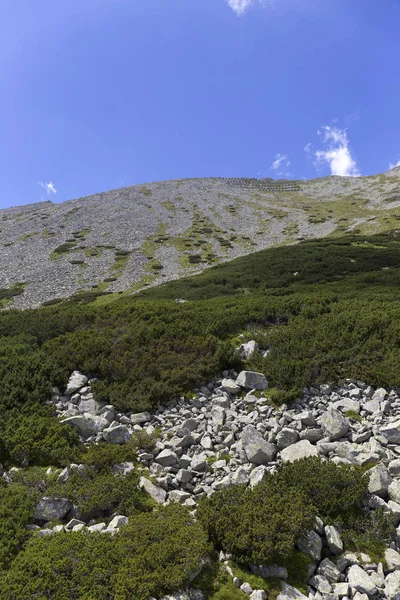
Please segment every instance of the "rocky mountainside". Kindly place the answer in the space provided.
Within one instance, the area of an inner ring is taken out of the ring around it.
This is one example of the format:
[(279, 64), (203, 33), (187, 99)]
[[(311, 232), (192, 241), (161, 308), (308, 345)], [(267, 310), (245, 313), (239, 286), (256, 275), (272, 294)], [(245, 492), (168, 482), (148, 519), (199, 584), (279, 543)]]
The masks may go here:
[(330, 177), (308, 181), (293, 181), (265, 179), (192, 179), (154, 183), (115, 190), (57, 204), (45, 202), (0, 211), (0, 307), (28, 308), (86, 291), (93, 291), (103, 295), (114, 292), (129, 294), (148, 286), (197, 272), (207, 266), (274, 245), (294, 243), (301, 239), (340, 235), (348, 231), (365, 235), (396, 228), (400, 217), (400, 166), (382, 175), (358, 178)]

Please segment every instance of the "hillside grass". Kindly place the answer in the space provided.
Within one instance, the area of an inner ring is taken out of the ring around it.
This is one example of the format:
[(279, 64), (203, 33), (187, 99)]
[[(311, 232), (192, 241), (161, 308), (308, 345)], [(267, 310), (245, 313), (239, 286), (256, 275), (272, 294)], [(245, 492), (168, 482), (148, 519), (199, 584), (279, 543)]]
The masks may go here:
[[(400, 236), (394, 232), (366, 238), (354, 236), (331, 239), (307, 241), (294, 246), (261, 251), (209, 269), (199, 275), (152, 288), (132, 297), (124, 296), (104, 306), (97, 306), (96, 301), (104, 292), (96, 291), (78, 294), (63, 302), (32, 310), (21, 311), (11, 310), (0, 312), (0, 461), (19, 465), (36, 464), (65, 464), (73, 458), (78, 443), (74, 431), (62, 425), (54, 418), (51, 406), (42, 406), (50, 397), (53, 384), (63, 390), (71, 372), (76, 369), (98, 378), (94, 385), (96, 397), (123, 410), (139, 411), (152, 408), (192, 389), (228, 368), (242, 369), (244, 365), (234, 349), (238, 333), (257, 339), (262, 349), (270, 349), (269, 356), (255, 355), (246, 366), (265, 373), (277, 398), (289, 398), (292, 390), (317, 383), (335, 382), (347, 376), (362, 379), (373, 385), (400, 386), (400, 300), (397, 292), (400, 281)], [(186, 303), (176, 303), (177, 298), (185, 299)]]

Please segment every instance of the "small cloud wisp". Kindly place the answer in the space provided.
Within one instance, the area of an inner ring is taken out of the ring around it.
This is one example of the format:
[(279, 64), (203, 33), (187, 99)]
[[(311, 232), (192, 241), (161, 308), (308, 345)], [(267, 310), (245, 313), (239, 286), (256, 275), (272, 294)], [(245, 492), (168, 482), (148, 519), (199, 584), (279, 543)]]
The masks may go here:
[[(316, 161), (314, 165), (318, 168), (324, 165), (329, 165), (332, 175), (356, 177), (361, 176), (355, 160), (352, 155), (346, 129), (339, 129), (338, 127), (324, 126), (318, 132), (325, 146), (325, 150), (319, 150), (315, 152)], [(309, 144), (304, 150), (309, 151)]]
[(57, 190), (54, 185), (53, 182), (43, 182), (39, 181), (38, 184), (39, 185), (46, 191), (47, 195), (56, 194), (57, 194)]

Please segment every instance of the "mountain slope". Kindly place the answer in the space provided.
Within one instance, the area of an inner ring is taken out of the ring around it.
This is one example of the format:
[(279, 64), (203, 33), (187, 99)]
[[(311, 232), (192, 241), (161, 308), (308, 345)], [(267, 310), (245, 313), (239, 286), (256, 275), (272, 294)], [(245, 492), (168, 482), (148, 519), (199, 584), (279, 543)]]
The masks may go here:
[(276, 181), (269, 179), (193, 179), (146, 184), (107, 192), (59, 204), (39, 203), (0, 211), (0, 307), (28, 308), (49, 301), (70, 296), (78, 292), (92, 290), (99, 295), (111, 292), (133, 293), (145, 287), (200, 271), (206, 266), (272, 246), (292, 243), (305, 238), (317, 238), (347, 232), (370, 234), (396, 228), (400, 215), (400, 167), (385, 174), (361, 178), (331, 177), (309, 181)]

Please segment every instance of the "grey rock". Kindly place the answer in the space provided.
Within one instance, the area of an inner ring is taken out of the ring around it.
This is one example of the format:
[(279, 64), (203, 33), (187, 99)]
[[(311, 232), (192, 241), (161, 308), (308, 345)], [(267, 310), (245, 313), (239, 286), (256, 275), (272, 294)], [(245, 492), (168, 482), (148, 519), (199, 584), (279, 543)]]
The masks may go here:
[(337, 567), (332, 561), (327, 558), (325, 558), (320, 564), (317, 570), (317, 573), (327, 578), (330, 583), (335, 583), (339, 581), (340, 575), (340, 571)]
[(178, 458), (176, 454), (172, 451), (168, 449), (165, 449), (160, 452), (157, 456), (155, 460), (155, 461), (165, 467), (174, 465), (178, 463)]
[(143, 412), (141, 413), (137, 413), (130, 415), (130, 422), (134, 425), (141, 425), (143, 424), (151, 421), (151, 414), (147, 412)]
[(268, 597), (265, 591), (263, 590), (254, 590), (251, 594), (249, 598), (249, 600), (268, 600)]
[(265, 390), (268, 386), (268, 382), (265, 376), (261, 373), (249, 371), (241, 371), (238, 376), (236, 380), (237, 385), (243, 388), (261, 390)]
[(344, 417), (340, 411), (332, 409), (322, 415), (321, 420), (321, 424), (322, 428), (326, 435), (330, 437), (331, 440), (336, 440), (344, 436), (348, 432), (349, 426), (349, 421)]
[(139, 481), (139, 486), (143, 488), (151, 497), (154, 500), (159, 504), (164, 504), (166, 501), (167, 495), (166, 491), (156, 485), (148, 479), (142, 476)]
[(392, 573), (387, 576), (385, 580), (386, 584), (385, 589), (385, 597), (389, 600), (400, 600), (400, 571), (398, 570)]
[(235, 471), (231, 477), (232, 484), (235, 485), (248, 485), (250, 481), (250, 479), (248, 471), (242, 466)]
[(341, 582), (343, 583), (339, 583), (333, 584), (333, 592), (337, 597), (341, 598), (349, 595), (349, 584), (346, 582)]
[(400, 554), (396, 551), (394, 549), (388, 548), (385, 551), (385, 558), (387, 566), (387, 571), (389, 572), (397, 570), (400, 570)]
[(186, 500), (190, 498), (190, 494), (186, 492), (179, 490), (174, 490), (169, 493), (169, 500), (175, 502), (177, 502), (183, 504)]
[(65, 392), (65, 395), (71, 395), (86, 384), (88, 380), (86, 376), (82, 374), (78, 371), (74, 371), (69, 378)]
[(108, 525), (107, 530), (113, 530), (118, 529), (122, 526), (126, 525), (129, 521), (128, 517), (121, 515), (116, 515), (111, 521)]
[(276, 445), (266, 442), (260, 432), (256, 430), (253, 426), (249, 425), (243, 431), (241, 439), (243, 448), (249, 462), (257, 465), (268, 464), (274, 460), (277, 450)]
[(247, 595), (250, 596), (253, 591), (253, 590), (248, 582), (244, 582), (241, 586), (240, 584), (240, 590)]
[(243, 344), (242, 343), (239, 349), (240, 357), (241, 355), (242, 360), (246, 360), (255, 353), (259, 351), (259, 347), (256, 341), (252, 340), (248, 342)]
[(67, 514), (71, 510), (72, 506), (71, 502), (67, 498), (53, 497), (43, 497), (38, 503), (35, 508), (34, 515), (34, 519), (41, 521), (49, 521), (59, 519), (63, 519)]
[(253, 469), (250, 474), (250, 483), (251, 487), (253, 487), (259, 484), (265, 478), (267, 471), (266, 467), (264, 465), (260, 465)]
[(103, 430), (103, 436), (105, 441), (112, 444), (118, 444), (120, 445), (128, 442), (131, 437), (131, 434), (127, 426), (122, 424), (117, 426), (108, 428)]
[(229, 393), (233, 394), (237, 394), (241, 391), (241, 387), (232, 379), (226, 378), (222, 380), (221, 385), (224, 390)]
[(400, 478), (400, 458), (392, 461), (388, 464), (388, 470), (391, 477)]
[(87, 531), (89, 531), (91, 533), (97, 533), (101, 532), (106, 529), (106, 525), (103, 521), (102, 523), (95, 524), (88, 527), (87, 526)]
[(299, 438), (299, 434), (296, 430), (288, 428), (284, 428), (277, 434), (276, 441), (277, 445), (280, 450), (285, 448), (297, 442)]
[(65, 419), (61, 420), (61, 423), (75, 427), (82, 438), (86, 439), (94, 436), (101, 432), (105, 428), (109, 427), (109, 422), (104, 418), (100, 416), (95, 416), (85, 413), (84, 415), (80, 415), (69, 417)]
[(379, 402), (379, 404), (384, 400), (387, 394), (387, 391), (383, 388), (378, 388), (374, 393), (371, 400)]
[(394, 479), (388, 488), (388, 493), (390, 500), (391, 500), (399, 504), (400, 504), (400, 479)]
[(322, 545), (322, 539), (315, 531), (311, 530), (306, 535), (299, 539), (296, 545), (298, 549), (311, 558), (316, 561), (318, 561), (321, 559)]
[(369, 475), (369, 482), (368, 489), (370, 493), (382, 498), (385, 498), (388, 494), (388, 490), (389, 486), (392, 482), (392, 479), (387, 468), (383, 464), (379, 464), (367, 472), (367, 475)]
[(283, 579), (284, 580), (288, 578), (288, 573), (287, 568), (279, 565), (255, 565), (250, 563), (249, 566), (250, 571), (255, 575), (260, 576), (266, 579), (271, 578)]
[(281, 457), (284, 462), (293, 462), (300, 459), (314, 456), (318, 456), (318, 451), (316, 447), (311, 444), (308, 440), (303, 440), (286, 448), (281, 451)]
[(308, 597), (303, 594), (298, 590), (285, 582), (283, 582), (281, 591), (279, 595), (277, 596), (277, 600), (308, 600)]
[(337, 529), (333, 526), (325, 526), (325, 533), (329, 550), (333, 554), (340, 554), (343, 550), (343, 543), (341, 539), (340, 535)]
[(65, 530), (73, 530), (75, 526), (80, 525), (86, 526), (85, 522), (79, 520), (75, 518), (72, 518), (65, 526)]
[(384, 437), (389, 443), (400, 444), (400, 420), (396, 421), (388, 424), (381, 427), (379, 431), (380, 435)]
[(374, 596), (377, 592), (377, 588), (375, 584), (368, 574), (358, 565), (354, 565), (350, 567), (348, 574), (348, 581), (350, 586), (355, 590), (361, 593), (364, 593), (370, 596)]

